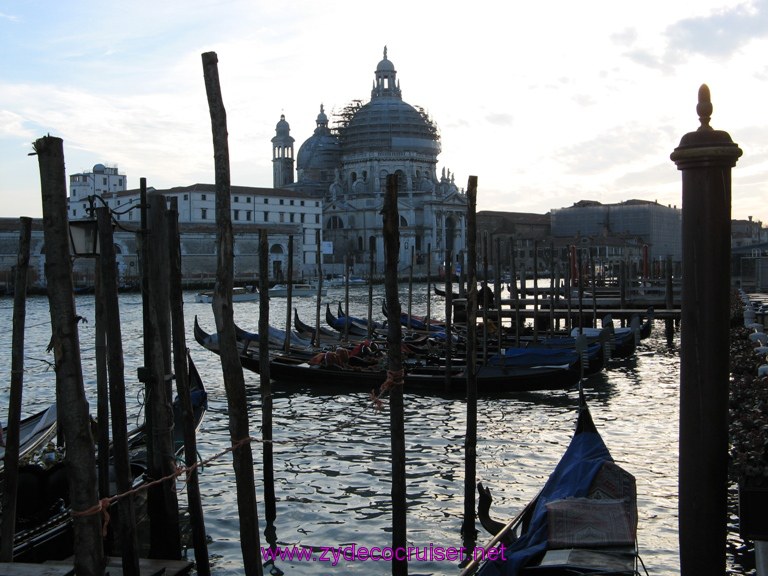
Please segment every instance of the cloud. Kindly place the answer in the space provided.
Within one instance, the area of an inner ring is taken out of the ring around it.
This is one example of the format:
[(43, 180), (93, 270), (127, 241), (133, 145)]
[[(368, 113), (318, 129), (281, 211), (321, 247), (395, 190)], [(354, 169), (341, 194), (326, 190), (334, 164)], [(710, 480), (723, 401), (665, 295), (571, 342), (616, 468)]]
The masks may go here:
[(750, 4), (742, 4), (707, 16), (684, 19), (677, 22), (667, 29), (666, 34), (669, 44), (669, 51), (673, 54), (694, 54), (717, 58), (728, 58), (741, 48), (753, 40), (768, 36), (768, 11), (765, 0), (761, 0)]

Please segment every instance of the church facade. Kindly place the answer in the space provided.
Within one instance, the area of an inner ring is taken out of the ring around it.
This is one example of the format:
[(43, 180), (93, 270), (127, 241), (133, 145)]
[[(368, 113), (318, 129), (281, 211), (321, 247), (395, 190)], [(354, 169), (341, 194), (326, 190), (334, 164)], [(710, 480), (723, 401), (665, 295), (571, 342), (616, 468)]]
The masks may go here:
[(388, 175), (396, 174), (398, 185), (398, 207), (400, 218), (400, 264), (403, 271), (413, 264), (423, 269), (429, 263), (433, 272), (444, 262), (448, 250), (455, 259), (466, 246), (466, 195), (455, 183), (454, 175), (443, 168), (438, 176), (437, 159), (441, 149), (439, 129), (425, 111), (404, 101), (394, 65), (388, 58), (385, 47), (383, 58), (377, 65), (369, 102), (354, 101), (343, 109), (332, 127), (322, 104), (313, 134), (302, 144), (294, 156), (294, 139), (284, 115), (277, 124), (273, 140), (273, 187), (295, 190), (323, 200), (322, 231), (324, 247), (324, 263), (330, 271), (341, 272), (346, 261), (352, 262), (354, 273), (365, 273), (372, 255), (378, 274), (383, 270), (384, 263), (382, 210)]

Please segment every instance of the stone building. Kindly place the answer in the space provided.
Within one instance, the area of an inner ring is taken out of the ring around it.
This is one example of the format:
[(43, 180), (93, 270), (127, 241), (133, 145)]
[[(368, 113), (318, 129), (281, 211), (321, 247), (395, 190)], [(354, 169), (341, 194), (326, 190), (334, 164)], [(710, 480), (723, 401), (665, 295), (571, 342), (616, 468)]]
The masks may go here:
[(388, 58), (386, 47), (383, 58), (376, 67), (370, 102), (353, 101), (340, 112), (333, 127), (321, 104), (313, 134), (301, 144), (294, 160), (294, 141), (284, 115), (277, 124), (273, 145), (273, 184), (323, 200), (323, 237), (327, 244), (324, 268), (334, 272), (343, 272), (343, 263), (348, 256), (362, 272), (370, 257), (369, 246), (373, 245), (377, 270), (381, 271), (384, 263), (382, 209), (388, 174), (397, 175), (399, 200), (401, 266), (408, 267), (413, 253), (417, 265), (425, 265), (429, 257), (433, 271), (444, 259), (447, 250), (455, 255), (466, 247), (466, 195), (456, 184), (453, 174), (443, 168), (438, 176), (437, 158), (441, 150), (439, 129), (425, 111), (404, 101), (394, 65)]

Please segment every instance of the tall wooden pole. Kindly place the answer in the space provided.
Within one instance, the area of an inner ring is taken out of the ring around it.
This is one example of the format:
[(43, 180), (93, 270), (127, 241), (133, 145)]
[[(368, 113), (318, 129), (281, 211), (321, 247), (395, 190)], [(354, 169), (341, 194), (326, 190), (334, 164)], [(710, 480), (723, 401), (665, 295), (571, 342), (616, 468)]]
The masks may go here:
[(682, 576), (718, 576), (726, 573), (728, 435), (730, 255), (731, 171), (742, 152), (726, 132), (712, 129), (709, 123), (712, 110), (709, 88), (704, 84), (699, 89), (697, 110), (701, 127), (685, 135), (670, 157), (682, 172), (682, 236), (683, 278), (681, 303), (679, 513), (680, 562)]
[[(150, 279), (148, 295), (150, 332), (144, 335), (144, 344), (149, 350), (149, 362), (144, 380), (149, 392), (147, 409), (153, 424), (152, 434), (148, 438), (152, 445), (152, 457), (149, 461), (149, 471), (153, 478), (169, 477), (176, 472), (174, 443), (172, 434), (173, 422), (172, 399), (171, 324), (169, 304), (169, 255), (165, 197), (154, 193), (148, 200), (148, 233), (152, 249), (148, 251), (147, 272)], [(164, 482), (148, 488), (148, 513), (150, 520), (150, 558), (177, 559), (181, 558), (181, 543), (177, 495), (174, 482)]]
[(199, 485), (199, 475), (197, 467), (192, 468), (197, 460), (197, 447), (194, 414), (190, 392), (189, 356), (186, 344), (183, 300), (182, 275), (178, 210), (175, 197), (167, 213), (169, 237), (170, 289), (170, 302), (173, 342), (175, 381), (183, 418), (182, 423), (185, 450), (184, 459), (186, 467), (191, 470), (186, 473), (186, 489), (195, 558), (195, 568), (198, 576), (210, 576), (210, 568), (202, 505), (202, 498)]
[(231, 218), (230, 180), (226, 114), (220, 88), (216, 52), (202, 53), (203, 68), (212, 126), (215, 169), (217, 239), (217, 271), (213, 305), (213, 310), (220, 341), (220, 354), (227, 398), (230, 438), (233, 449), (233, 464), (235, 473), (240, 531), (241, 550), (243, 555), (243, 571), (248, 576), (254, 575), (262, 576), (263, 570), (260, 555), (260, 540), (252, 448), (249, 440), (250, 432), (247, 402), (243, 372), (236, 340), (232, 304), (234, 245)]
[(426, 313), (426, 322), (428, 330), (430, 325), (431, 319), (431, 302), (432, 298), (431, 275), (431, 244), (428, 244), (427, 252), (426, 273), (427, 290)]
[[(259, 337), (259, 383), (262, 406), (262, 435), (264, 442), (262, 450), (265, 516), (267, 524), (267, 533), (274, 529), (276, 512), (272, 434), (272, 420), (273, 404), (270, 369), (269, 339), (265, 337)], [(269, 245), (267, 231), (263, 228), (259, 232), (259, 246), (260, 294), (258, 331), (260, 335), (268, 335), (270, 326), (269, 313), (268, 272), (269, 254)]]
[[(399, 320), (401, 312), (398, 290), (399, 236), (399, 224), (397, 175), (391, 173), (387, 178), (387, 186), (383, 214), (383, 231), (385, 254), (385, 288), (388, 313), (395, 320), (390, 322), (387, 334), (388, 364), (388, 379), (390, 399), (390, 418), (392, 477), (391, 497), (392, 501), (392, 549), (398, 551), (407, 549), (406, 509), (405, 441), (404, 422), (402, 360), (401, 344), (402, 340), (402, 332)], [(408, 574), (407, 559), (395, 557), (392, 560), (392, 575), (403, 576)]]
[[(109, 400), (112, 415), (111, 419), (113, 444), (112, 459), (115, 470), (116, 482), (118, 493), (125, 493), (131, 490), (132, 484), (128, 448), (123, 352), (119, 310), (117, 268), (110, 212), (108, 208), (100, 207), (96, 211), (100, 250), (99, 261), (101, 291), (104, 307), (105, 324), (103, 328), (107, 337), (107, 348), (109, 380)], [(131, 496), (118, 501), (118, 513), (123, 572), (128, 575), (139, 576), (139, 559), (134, 502)], [(107, 422), (99, 422), (100, 427)]]
[(321, 229), (316, 229), (316, 250), (318, 281), (316, 307), (315, 330), (315, 335), (313, 343), (314, 346), (320, 346), (320, 338), (321, 326), (320, 322), (321, 314), (322, 288), (323, 280), (322, 261), (321, 238)]
[(369, 237), (369, 267), (368, 290), (368, 304), (367, 327), (367, 335), (370, 340), (373, 335), (373, 285), (375, 270), (375, 256), (376, 240), (374, 236)]
[(13, 319), (12, 325), (11, 377), (4, 459), (4, 487), (2, 497), (2, 521), (0, 533), (0, 562), (11, 562), (13, 558), (13, 545), (17, 505), (20, 429), (23, 383), (27, 277), (29, 267), (32, 218), (22, 217), (20, 221), (19, 246), (15, 273)]
[(452, 357), (452, 335), (453, 313), (453, 271), (452, 252), (446, 249), (445, 258), (445, 351), (446, 356), (445, 369), (445, 382), (444, 387), (447, 392), (451, 389)]
[(477, 187), (477, 176), (470, 176), (467, 188), (467, 236), (468, 240), (467, 261), (467, 281), (468, 285), (467, 304), (467, 329), (466, 386), (467, 408), (465, 441), (464, 514), (462, 529), (466, 546), (468, 540), (475, 544), (475, 503), (477, 440), (477, 399), (476, 357), (477, 283), (476, 209)]
[(288, 278), (286, 298), (286, 326), (285, 330), (286, 334), (284, 342), (284, 350), (287, 354), (290, 352), (291, 342), (292, 318), (292, 302), (293, 280), (293, 264), (294, 248), (293, 235), (289, 235), (288, 240), (288, 267), (287, 274)]
[(66, 441), (66, 460), (69, 465), (69, 492), (73, 512), (74, 540), (74, 565), (76, 573), (83, 576), (101, 576), (105, 564), (101, 533), (101, 514), (89, 512), (99, 509), (97, 487), (95, 449), (90, 427), (89, 407), (84, 388), (73, 286), (66, 200), (67, 191), (62, 139), (46, 136), (35, 141), (34, 148), (39, 160), (42, 198), (44, 238), (46, 249), (45, 268), (52, 327), (52, 338), (56, 370), (56, 386), (59, 422), (62, 427)]
[[(95, 319), (95, 358), (97, 393), (97, 409), (98, 483), (100, 498), (109, 497), (109, 444), (110, 440), (109, 427), (109, 398), (107, 370), (106, 314), (104, 296), (104, 288), (102, 278), (101, 259), (96, 257), (94, 285), (95, 307), (94, 313)], [(105, 549), (109, 553), (109, 544)]]

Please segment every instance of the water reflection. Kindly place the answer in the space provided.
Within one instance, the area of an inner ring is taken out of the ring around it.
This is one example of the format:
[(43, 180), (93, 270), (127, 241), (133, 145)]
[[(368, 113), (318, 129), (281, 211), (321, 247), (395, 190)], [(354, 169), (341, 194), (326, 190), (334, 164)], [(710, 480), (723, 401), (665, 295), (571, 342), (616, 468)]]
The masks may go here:
[[(356, 544), (369, 547), (390, 545), (391, 534), (389, 414), (372, 411), (367, 392), (344, 389), (316, 389), (300, 386), (275, 386), (273, 407), (274, 461), (277, 502), (276, 543), (281, 546), (307, 546), (319, 552), (323, 547)], [(663, 336), (663, 323), (657, 322), (655, 337), (642, 343), (636, 358), (613, 363), (610, 370), (588, 378), (587, 395), (596, 423), (615, 459), (637, 477), (640, 551), (653, 574), (679, 573), (677, 554), (677, 432), (679, 364), (676, 350), (668, 351)], [(500, 519), (512, 517), (539, 490), (569, 442), (575, 423), (577, 395), (572, 391), (483, 395), (478, 402), (477, 479), (491, 488), (494, 498), (493, 515)], [(409, 546), (460, 546), (463, 515), (465, 403), (460, 395), (405, 394)], [(234, 476), (230, 454), (204, 467), (200, 479), (213, 571), (218, 576), (242, 574)], [(229, 447), (228, 410), (219, 358), (198, 347), (192, 338), (192, 324), (196, 313), (204, 326), (214, 326), (210, 305), (195, 303), (193, 292), (185, 298), (188, 345), (209, 392), (209, 409), (197, 445), (204, 459)], [(51, 335), (46, 298), (29, 299), (24, 402), (27, 412), (50, 400), (54, 377), (37, 358), (52, 359), (43, 351)], [(120, 296), (130, 417), (141, 419), (143, 386), (135, 380), (136, 368), (142, 364), (140, 296), (129, 294)], [(77, 296), (78, 312), (90, 320), (80, 326), (86, 387), (91, 406), (95, 410), (95, 382), (93, 363), (93, 296)], [(261, 405), (258, 376), (245, 372), (252, 436), (260, 437)], [(345, 562), (336, 569), (345, 574), (385, 574), (391, 571), (386, 562)], [(258, 326), (258, 306), (253, 303), (235, 304), (235, 319), (242, 328), (253, 330)], [(451, 562), (419, 562), (410, 572), (435, 575), (456, 573), (457, 567)], [(285, 574), (306, 575), (323, 573), (313, 561), (277, 562)], [(0, 380), (10, 382), (10, 331), (0, 334), (0, 353), (9, 356), (0, 365)], [(350, 294), (350, 314), (366, 316), (366, 287)], [(315, 315), (313, 298), (295, 300), (301, 319), (313, 323)], [(259, 505), (263, 504), (260, 443), (253, 443)], [(274, 299), (269, 313), (275, 325), (283, 325), (286, 311), (284, 300)], [(426, 286), (414, 286), (414, 313), (425, 313)], [(0, 312), (9, 326), (12, 311), (10, 300), (1, 300)], [(433, 316), (442, 316), (443, 301), (430, 295)], [(332, 307), (345, 296), (342, 289), (328, 290)], [(383, 293), (378, 286), (373, 316), (381, 320), (380, 303)], [(7, 411), (7, 396), (1, 397), (0, 408)], [(486, 534), (480, 532), (477, 543), (482, 544)], [(408, 302), (403, 292), (403, 310)]]

